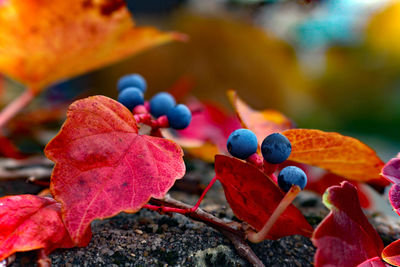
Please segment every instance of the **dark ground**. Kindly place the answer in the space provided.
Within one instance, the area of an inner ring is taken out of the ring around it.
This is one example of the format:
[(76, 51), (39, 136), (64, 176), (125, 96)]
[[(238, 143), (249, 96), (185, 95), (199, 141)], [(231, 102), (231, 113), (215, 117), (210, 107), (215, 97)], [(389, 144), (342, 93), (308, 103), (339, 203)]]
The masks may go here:
[[(54, 251), (50, 256), (53, 266), (64, 266), (68, 267), (79, 266), (211, 266), (251, 266), (248, 262), (239, 256), (231, 242), (220, 233), (202, 223), (191, 220), (180, 214), (169, 215), (161, 215), (156, 212), (146, 210), (142, 210), (135, 214), (121, 214), (113, 218), (102, 221), (95, 221), (92, 225), (93, 237), (88, 247), (58, 250)], [(266, 266), (312, 266), (315, 249), (309, 239), (301, 236), (290, 236), (274, 241), (268, 240), (258, 244), (250, 244), (254, 251)], [(197, 199), (202, 186), (212, 179), (212, 166), (200, 162), (192, 162), (187, 165), (189, 171), (183, 182), (178, 183), (171, 195), (175, 198), (192, 205)], [(327, 209), (322, 204), (319, 197), (304, 192), (295, 202), (312, 225), (316, 226), (327, 213)], [(221, 186), (217, 183), (204, 200), (201, 207), (206, 210), (221, 218), (235, 219), (225, 200)], [(0, 183), (0, 196), (10, 192), (19, 193), (29, 191), (33, 193), (39, 189), (23, 182), (8, 181)], [(398, 236), (397, 228), (393, 228), (378, 217), (374, 217), (385, 241), (389, 242)], [(10, 266), (34, 266), (35, 253), (17, 253), (17, 260)]]

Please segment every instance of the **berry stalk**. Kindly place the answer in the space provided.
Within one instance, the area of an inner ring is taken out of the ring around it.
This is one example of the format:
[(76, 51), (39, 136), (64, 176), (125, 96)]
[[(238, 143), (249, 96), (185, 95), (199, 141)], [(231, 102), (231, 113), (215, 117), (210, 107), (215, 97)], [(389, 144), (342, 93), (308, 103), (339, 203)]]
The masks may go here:
[(267, 235), (272, 227), (280, 216), (292, 202), (296, 197), (301, 190), (300, 186), (295, 185), (294, 184), (286, 194), (272, 214), (271, 216), (260, 231), (256, 233), (257, 232), (249, 232), (247, 236), (248, 240), (254, 243), (258, 243), (264, 240)]

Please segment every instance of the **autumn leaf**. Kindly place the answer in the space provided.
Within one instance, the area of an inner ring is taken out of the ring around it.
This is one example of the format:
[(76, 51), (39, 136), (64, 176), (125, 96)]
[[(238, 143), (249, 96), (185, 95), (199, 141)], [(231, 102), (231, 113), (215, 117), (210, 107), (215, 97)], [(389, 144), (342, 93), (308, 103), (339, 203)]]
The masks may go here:
[[(53, 199), (31, 195), (19, 195), (0, 198), (0, 261), (17, 252), (41, 249), (44, 249), (46, 254), (48, 254), (55, 249), (60, 248), (72, 248), (74, 244), (64, 226), (61, 216), (61, 205)], [(81, 246), (86, 246), (89, 242), (91, 238), (91, 232), (89, 227), (82, 237), (78, 245)]]
[(94, 219), (111, 217), (122, 211), (132, 213), (138, 211), (151, 197), (162, 198), (172, 186), (176, 179), (182, 178), (185, 172), (182, 149), (172, 141), (161, 138), (138, 134), (138, 127), (132, 113), (121, 104), (109, 98), (102, 96), (95, 96), (74, 102), (69, 108), (67, 115), (67, 119), (58, 135), (46, 146), (45, 151), (46, 156), (56, 163), (51, 180), (51, 191), (56, 200), (62, 203), (62, 215), (66, 226), (74, 242), (80, 242), (83, 234)]
[(383, 168), (382, 169), (382, 176), (384, 177), (393, 183), (394, 183), (389, 192), (389, 199), (393, 208), (394, 208), (395, 212), (400, 215), (400, 158), (398, 154), (397, 157), (393, 158), (387, 162)]
[(385, 179), (381, 177), (380, 172), (384, 164), (372, 149), (357, 139), (332, 132), (324, 132), (319, 130), (301, 129), (293, 129), (282, 132), (290, 141), (292, 145), (292, 151), (289, 160), (313, 165), (327, 170), (331, 172), (349, 179), (364, 182), (371, 180), (380, 180), (384, 182)]
[(382, 176), (383, 176), (387, 179), (393, 183), (398, 184), (400, 184), (400, 159), (399, 154), (398, 156), (388, 161), (382, 169)]
[(152, 46), (164, 43), (173, 40), (182, 40), (185, 36), (175, 33), (164, 33), (150, 27), (135, 27), (130, 15), (125, 6), (125, 0), (72, 0), (68, 1), (58, 0), (49, 1), (37, 0), (5, 0), (0, 2), (0, 64), (0, 71), (30, 87), (32, 91), (37, 91), (56, 81), (74, 76), (114, 62)]
[(279, 112), (274, 110), (269, 109), (261, 111), (254, 110), (243, 101), (239, 97), (235, 91), (231, 90), (227, 92), (227, 94), (232, 106), (233, 106), (239, 119), (241, 122), (242, 126), (253, 131), (256, 135), (260, 145), (265, 138), (265, 137), (273, 133), (277, 132), (281, 132), (295, 127), (294, 123), (289, 119)]
[(400, 184), (395, 184), (390, 188), (389, 195), (389, 200), (395, 212), (400, 215)]
[[(254, 166), (238, 159), (221, 155), (216, 155), (215, 162), (215, 166), (216, 176), (223, 186), (226, 198), (236, 216), (240, 219), (248, 223), (259, 231), (267, 221), (284, 196), (284, 194), (272, 180), (261, 171)], [(291, 204), (283, 213), (271, 229), (267, 237), (269, 239), (277, 239), (284, 236), (299, 234), (309, 237), (313, 230), (299, 210)]]
[[(325, 205), (331, 210), (328, 216), (322, 221), (313, 234), (312, 240), (317, 249), (315, 256), (315, 267), (326, 266), (356, 266), (375, 257), (379, 257), (383, 247), (383, 242), (362, 211), (358, 198), (356, 188), (348, 182), (344, 182), (339, 186), (332, 186), (325, 192), (323, 200)], [(373, 265), (363, 265), (366, 266), (375, 266)]]
[(400, 266), (400, 240), (398, 240), (393, 242), (386, 247), (384, 249), (382, 252), (382, 257), (386, 262), (395, 266)]
[(349, 181), (342, 177), (329, 172), (327, 172), (322, 175), (316, 178), (311, 175), (308, 175), (308, 180), (307, 184), (306, 189), (313, 191), (321, 195), (325, 192), (328, 187), (335, 185), (339, 185), (342, 181), (347, 181), (357, 188), (357, 192), (361, 207), (364, 208), (370, 208), (372, 203), (371, 198), (365, 190), (360, 186), (361, 184), (355, 181)]
[(390, 267), (392, 266), (386, 263), (379, 257), (375, 257), (370, 259), (356, 266), (359, 267)]

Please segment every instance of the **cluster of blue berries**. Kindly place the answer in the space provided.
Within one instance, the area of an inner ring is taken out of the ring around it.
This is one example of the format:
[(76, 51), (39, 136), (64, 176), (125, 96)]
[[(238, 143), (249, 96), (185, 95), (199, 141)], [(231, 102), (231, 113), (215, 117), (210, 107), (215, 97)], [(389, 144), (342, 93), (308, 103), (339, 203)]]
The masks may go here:
[[(191, 112), (187, 106), (183, 104), (177, 104), (173, 96), (166, 92), (160, 92), (151, 98), (149, 102), (149, 107), (151, 115), (157, 118), (165, 115), (168, 118), (169, 126), (174, 129), (183, 129), (190, 125), (192, 116)], [(140, 74), (130, 74), (119, 79), (118, 84), (118, 89), (119, 93), (118, 97), (118, 101), (130, 110), (132, 110), (137, 106), (145, 104), (144, 93), (146, 92), (147, 86), (146, 80)]]
[[(247, 129), (238, 129), (231, 133), (227, 142), (227, 149), (232, 156), (245, 160), (257, 152), (258, 142), (256, 135), (251, 131)], [(263, 141), (261, 147), (261, 152), (265, 161), (270, 164), (279, 164), (285, 161), (290, 156), (292, 148), (289, 140), (283, 135), (279, 133), (274, 133), (267, 136)], [(307, 182), (307, 177), (303, 170), (294, 166), (289, 166), (283, 169), (282, 169), (278, 176), (278, 184), (282, 190), (288, 192), (292, 185), (297, 185), (303, 190)]]

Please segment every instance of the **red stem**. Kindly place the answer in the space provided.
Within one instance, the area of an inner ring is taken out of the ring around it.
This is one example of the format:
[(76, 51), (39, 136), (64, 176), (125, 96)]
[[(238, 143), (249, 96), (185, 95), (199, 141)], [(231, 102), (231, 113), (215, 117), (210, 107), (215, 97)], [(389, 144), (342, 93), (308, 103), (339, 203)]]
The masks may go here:
[(144, 105), (140, 105), (136, 106), (132, 111), (134, 114), (144, 114), (148, 113), (148, 111)]
[(211, 188), (217, 180), (217, 176), (214, 176), (213, 178), (207, 186), (200, 197), (197, 202), (190, 210), (190, 212), (195, 212), (199, 207), (202, 201), (207, 193)]
[(15, 99), (3, 109), (0, 113), (0, 130), (22, 109), (31, 102), (35, 95), (31, 89), (27, 88), (22, 94)]
[(160, 213), (175, 212), (175, 213), (186, 214), (188, 213), (188, 210), (186, 209), (176, 208), (163, 206), (159, 206), (148, 204), (147, 204), (143, 206), (143, 207), (150, 210), (156, 211)]
[(134, 117), (137, 123), (141, 123), (145, 124), (150, 125), (152, 120), (151, 115), (147, 113), (142, 113), (138, 114), (135, 114)]
[(162, 206), (158, 206), (149, 204), (144, 205), (143, 207), (148, 209), (162, 213), (173, 212), (182, 214), (186, 214), (195, 213), (196, 211), (199, 207), (206, 194), (217, 180), (217, 176), (213, 176), (215, 177), (213, 178), (205, 189), (195, 205), (193, 207), (186, 209), (170, 207), (161, 205)]
[(278, 168), (279, 164), (273, 164), (269, 163), (264, 160), (264, 173), (265, 173), (269, 176), (273, 175), (274, 173)]

